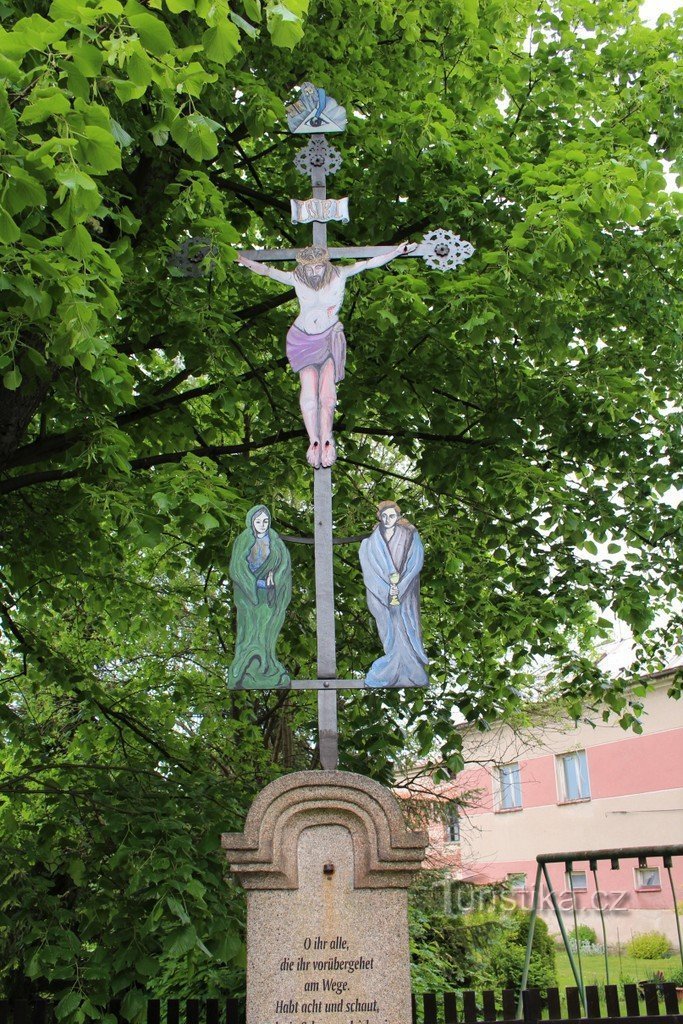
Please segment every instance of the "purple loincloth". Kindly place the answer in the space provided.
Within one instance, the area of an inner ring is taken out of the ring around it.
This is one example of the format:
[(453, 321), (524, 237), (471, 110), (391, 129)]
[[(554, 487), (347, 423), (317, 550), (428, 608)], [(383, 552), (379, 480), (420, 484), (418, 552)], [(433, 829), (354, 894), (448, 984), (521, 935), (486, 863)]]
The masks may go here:
[(309, 366), (321, 368), (328, 358), (332, 358), (334, 366), (335, 382), (341, 381), (345, 375), (346, 341), (342, 324), (338, 321), (325, 331), (318, 334), (308, 334), (294, 325), (289, 329), (286, 340), (286, 352), (292, 370), (297, 373)]

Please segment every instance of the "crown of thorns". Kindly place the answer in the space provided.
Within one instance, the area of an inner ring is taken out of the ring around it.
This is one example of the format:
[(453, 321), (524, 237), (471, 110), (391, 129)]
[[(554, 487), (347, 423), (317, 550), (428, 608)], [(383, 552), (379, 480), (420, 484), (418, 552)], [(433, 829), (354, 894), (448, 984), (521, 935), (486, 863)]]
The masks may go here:
[(299, 265), (313, 265), (322, 263), (329, 260), (329, 254), (326, 248), (319, 246), (310, 246), (301, 250), (297, 253), (296, 260)]

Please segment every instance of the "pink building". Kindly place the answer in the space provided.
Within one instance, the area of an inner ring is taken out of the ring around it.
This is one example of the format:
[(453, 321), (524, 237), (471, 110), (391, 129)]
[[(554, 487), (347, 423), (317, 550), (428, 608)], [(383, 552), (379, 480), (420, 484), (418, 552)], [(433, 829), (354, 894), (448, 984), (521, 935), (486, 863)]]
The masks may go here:
[[(538, 854), (683, 843), (683, 703), (667, 697), (672, 671), (658, 675), (653, 691), (646, 696), (642, 735), (621, 729), (615, 722), (571, 722), (546, 719), (532, 728), (513, 729), (505, 724), (484, 734), (464, 729), (465, 770), (439, 791), (467, 805), (445, 821), (431, 824), (428, 865), (449, 867), (454, 877), (478, 883), (508, 880), (520, 905), (531, 907)], [(605, 914), (608, 943), (627, 942), (633, 934), (651, 930), (663, 931), (677, 945), (670, 877), (661, 857), (642, 863), (622, 859), (614, 870), (607, 861), (598, 865), (598, 882)], [(586, 862), (573, 864), (572, 880), (581, 922), (589, 924), (601, 935), (594, 880)], [(570, 887), (564, 864), (550, 864), (549, 873), (569, 930), (573, 927)], [(673, 859), (672, 878), (678, 903), (683, 900), (683, 856)], [(553, 931), (559, 930), (545, 888), (541, 914)]]

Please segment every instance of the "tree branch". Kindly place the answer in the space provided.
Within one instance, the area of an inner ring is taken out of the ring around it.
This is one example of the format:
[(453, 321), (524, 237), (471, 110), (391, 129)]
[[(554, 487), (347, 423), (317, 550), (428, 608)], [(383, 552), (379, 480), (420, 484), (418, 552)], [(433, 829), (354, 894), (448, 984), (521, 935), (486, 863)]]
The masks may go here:
[[(283, 431), (257, 441), (235, 445), (205, 445), (190, 449), (142, 457), (131, 460), (130, 466), (133, 471), (143, 470), (162, 465), (179, 463), (188, 455), (214, 459), (219, 456), (247, 455), (251, 452), (305, 436), (305, 429)], [(423, 431), (413, 431), (384, 429), (377, 427), (357, 427), (349, 428), (342, 425), (337, 428), (337, 433), (359, 434), (379, 438), (392, 438), (487, 447), (496, 443), (491, 440), (476, 440), (465, 437), (461, 434), (433, 434)], [(53, 470), (30, 473), (19, 477), (7, 478), (0, 484), (0, 494), (7, 494), (35, 484), (78, 478), (86, 473), (86, 466), (70, 470)]]

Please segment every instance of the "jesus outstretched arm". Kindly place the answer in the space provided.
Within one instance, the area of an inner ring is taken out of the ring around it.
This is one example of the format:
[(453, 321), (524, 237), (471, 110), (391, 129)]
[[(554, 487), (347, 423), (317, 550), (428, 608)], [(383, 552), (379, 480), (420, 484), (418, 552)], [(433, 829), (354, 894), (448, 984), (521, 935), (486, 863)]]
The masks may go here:
[(384, 254), (373, 257), (367, 260), (359, 261), (349, 266), (341, 268), (342, 274), (347, 278), (370, 269), (381, 267), (387, 264), (399, 256), (406, 255), (414, 251), (417, 247), (417, 243), (410, 243), (402, 242), (395, 248)]
[(265, 276), (284, 284), (293, 285), (294, 281), (294, 273), (280, 270), (263, 263), (259, 263), (239, 254), (237, 260), (238, 263), (260, 276)]

